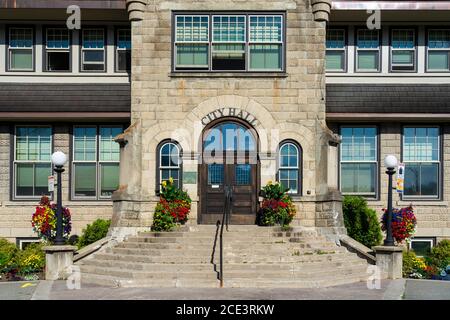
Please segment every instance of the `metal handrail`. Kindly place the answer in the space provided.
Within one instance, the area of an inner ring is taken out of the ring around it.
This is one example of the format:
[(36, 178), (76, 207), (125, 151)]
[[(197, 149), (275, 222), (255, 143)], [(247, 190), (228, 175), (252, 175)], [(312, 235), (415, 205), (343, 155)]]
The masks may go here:
[(232, 191), (230, 186), (225, 186), (225, 197), (224, 210), (222, 220), (219, 219), (216, 224), (217, 227), (216, 232), (213, 249), (211, 260), (211, 263), (214, 264), (214, 269), (217, 273), (216, 265), (214, 263), (214, 259), (216, 248), (218, 234), (220, 225), (220, 233), (219, 237), (220, 245), (219, 243), (220, 249), (220, 270), (218, 273), (218, 278), (220, 281), (220, 287), (223, 287), (223, 237), (224, 227), (225, 225), (228, 232), (228, 228), (231, 214), (232, 205), (231, 207), (232, 199)]

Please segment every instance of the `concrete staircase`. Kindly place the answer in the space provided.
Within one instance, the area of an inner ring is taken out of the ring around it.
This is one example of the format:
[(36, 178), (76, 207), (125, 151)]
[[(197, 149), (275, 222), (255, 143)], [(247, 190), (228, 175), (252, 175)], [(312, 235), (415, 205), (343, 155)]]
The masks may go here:
[[(322, 287), (363, 281), (367, 280), (367, 262), (363, 259), (319, 235), (313, 229), (297, 228), (287, 232), (275, 227), (271, 228), (252, 226), (233, 226), (229, 226), (229, 232), (224, 231), (224, 287), (240, 287), (301, 288)], [(80, 267), (82, 283), (88, 283), (106, 286), (135, 287), (219, 287), (218, 275), (219, 267), (219, 238), (217, 242), (214, 263), (211, 262), (216, 232), (216, 226), (187, 226), (184, 231), (166, 233), (142, 232), (111, 248), (107, 248), (77, 262)]]

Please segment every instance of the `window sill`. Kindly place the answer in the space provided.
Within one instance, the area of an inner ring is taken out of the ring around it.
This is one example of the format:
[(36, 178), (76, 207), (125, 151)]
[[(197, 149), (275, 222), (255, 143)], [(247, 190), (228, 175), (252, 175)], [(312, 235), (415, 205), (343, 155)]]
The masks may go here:
[(447, 201), (439, 200), (426, 200), (414, 199), (408, 200), (404, 199), (406, 200), (401, 200), (397, 201), (397, 205), (402, 206), (408, 206), (412, 204), (414, 206), (440, 206), (444, 207), (448, 206), (448, 202)]
[(285, 72), (171, 72), (168, 77), (177, 78), (287, 78), (288, 74)]
[[(113, 205), (112, 200), (106, 200), (102, 201), (94, 200), (89, 201), (81, 200), (83, 201), (78, 200), (76, 201), (63, 201), (63, 206), (66, 206), (70, 208), (73, 207), (77, 207), (100, 206), (112, 206)], [(29, 200), (24, 200), (20, 200), (6, 201), (0, 204), (6, 207), (12, 207), (31, 206), (35, 206), (39, 203), (39, 199)], [(54, 203), (56, 201), (50, 200)]]

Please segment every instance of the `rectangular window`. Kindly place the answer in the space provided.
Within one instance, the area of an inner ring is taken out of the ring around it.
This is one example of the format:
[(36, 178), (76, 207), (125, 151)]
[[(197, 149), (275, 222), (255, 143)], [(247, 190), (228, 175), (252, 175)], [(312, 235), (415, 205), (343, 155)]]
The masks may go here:
[(82, 71), (105, 71), (106, 62), (105, 41), (105, 28), (90, 28), (88, 29), (82, 29), (82, 38), (81, 59)]
[(117, 190), (119, 183), (119, 163), (120, 159), (119, 155), (120, 149), (119, 145), (114, 141), (114, 137), (121, 133), (124, 128), (115, 126), (75, 126), (73, 134), (73, 163), (72, 194), (74, 199), (81, 199), (85, 198), (92, 199), (109, 199), (114, 191)]
[(357, 66), (357, 71), (372, 72), (378, 72), (380, 69), (380, 43), (379, 30), (358, 29), (357, 34), (356, 44)]
[(415, 254), (419, 257), (424, 257), (428, 256), (432, 249), (434, 245), (435, 241), (433, 238), (418, 238), (414, 238), (413, 237), (409, 243), (410, 250), (414, 251)]
[(346, 34), (345, 29), (327, 29), (326, 40), (326, 71), (337, 72), (342, 72), (346, 70)]
[(342, 140), (340, 154), (340, 182), (341, 192), (344, 194), (368, 196), (369, 197), (376, 197), (377, 183), (377, 131), (376, 127), (342, 127), (341, 132)]
[(70, 36), (68, 28), (46, 28), (46, 34), (45, 55), (46, 71), (71, 71), (70, 46)]
[(416, 67), (416, 37), (414, 29), (392, 29), (391, 40), (391, 71), (414, 71)]
[(23, 198), (27, 198), (32, 199), (41, 197), (43, 195), (48, 195), (48, 177), (52, 172), (51, 160), (52, 146), (52, 131), (51, 127), (32, 126), (18, 126), (15, 128), (14, 161), (14, 198), (18, 199)]
[(8, 34), (8, 71), (33, 71), (34, 67), (34, 29), (30, 27), (10, 27)]
[(175, 39), (174, 50), (175, 54), (174, 63), (176, 71), (190, 70), (203, 71), (283, 71), (283, 15), (248, 15), (244, 14), (236, 15), (222, 14), (224, 15), (209, 14), (211, 15), (175, 15)]
[(428, 32), (427, 59), (427, 71), (450, 71), (449, 54), (450, 56), (450, 29), (429, 29)]
[(405, 165), (404, 197), (439, 199), (440, 166), (440, 131), (438, 127), (405, 127), (403, 130), (403, 161)]
[(127, 28), (127, 29), (120, 28), (122, 29), (117, 29), (117, 38), (116, 51), (117, 49), (116, 56), (116, 70), (120, 72), (125, 72), (131, 70), (131, 29)]

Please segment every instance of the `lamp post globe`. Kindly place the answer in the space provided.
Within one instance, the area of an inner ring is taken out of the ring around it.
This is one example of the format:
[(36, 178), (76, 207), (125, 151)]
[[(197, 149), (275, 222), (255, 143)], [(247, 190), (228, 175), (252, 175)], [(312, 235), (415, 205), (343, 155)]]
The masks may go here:
[(398, 163), (397, 157), (393, 155), (387, 155), (385, 158), (385, 166), (389, 169), (393, 169), (397, 167)]
[(61, 150), (56, 152), (51, 155), (51, 160), (55, 167), (54, 170), (57, 174), (57, 205), (56, 218), (57, 216), (55, 245), (64, 245), (65, 241), (63, 237), (63, 221), (62, 198), (62, 179), (61, 177), (63, 172), (65, 171), (63, 167), (67, 161), (67, 157)]
[(386, 238), (384, 241), (384, 246), (394, 246), (394, 240), (392, 232), (392, 217), (393, 213), (392, 198), (392, 177), (396, 172), (395, 170), (398, 164), (397, 156), (392, 155), (387, 155), (384, 162), (387, 169), (386, 173), (388, 176), (388, 203), (387, 210), (386, 233)]
[(62, 167), (67, 161), (67, 157), (63, 152), (59, 151), (56, 152), (51, 155), (51, 160), (54, 165), (58, 167)]

